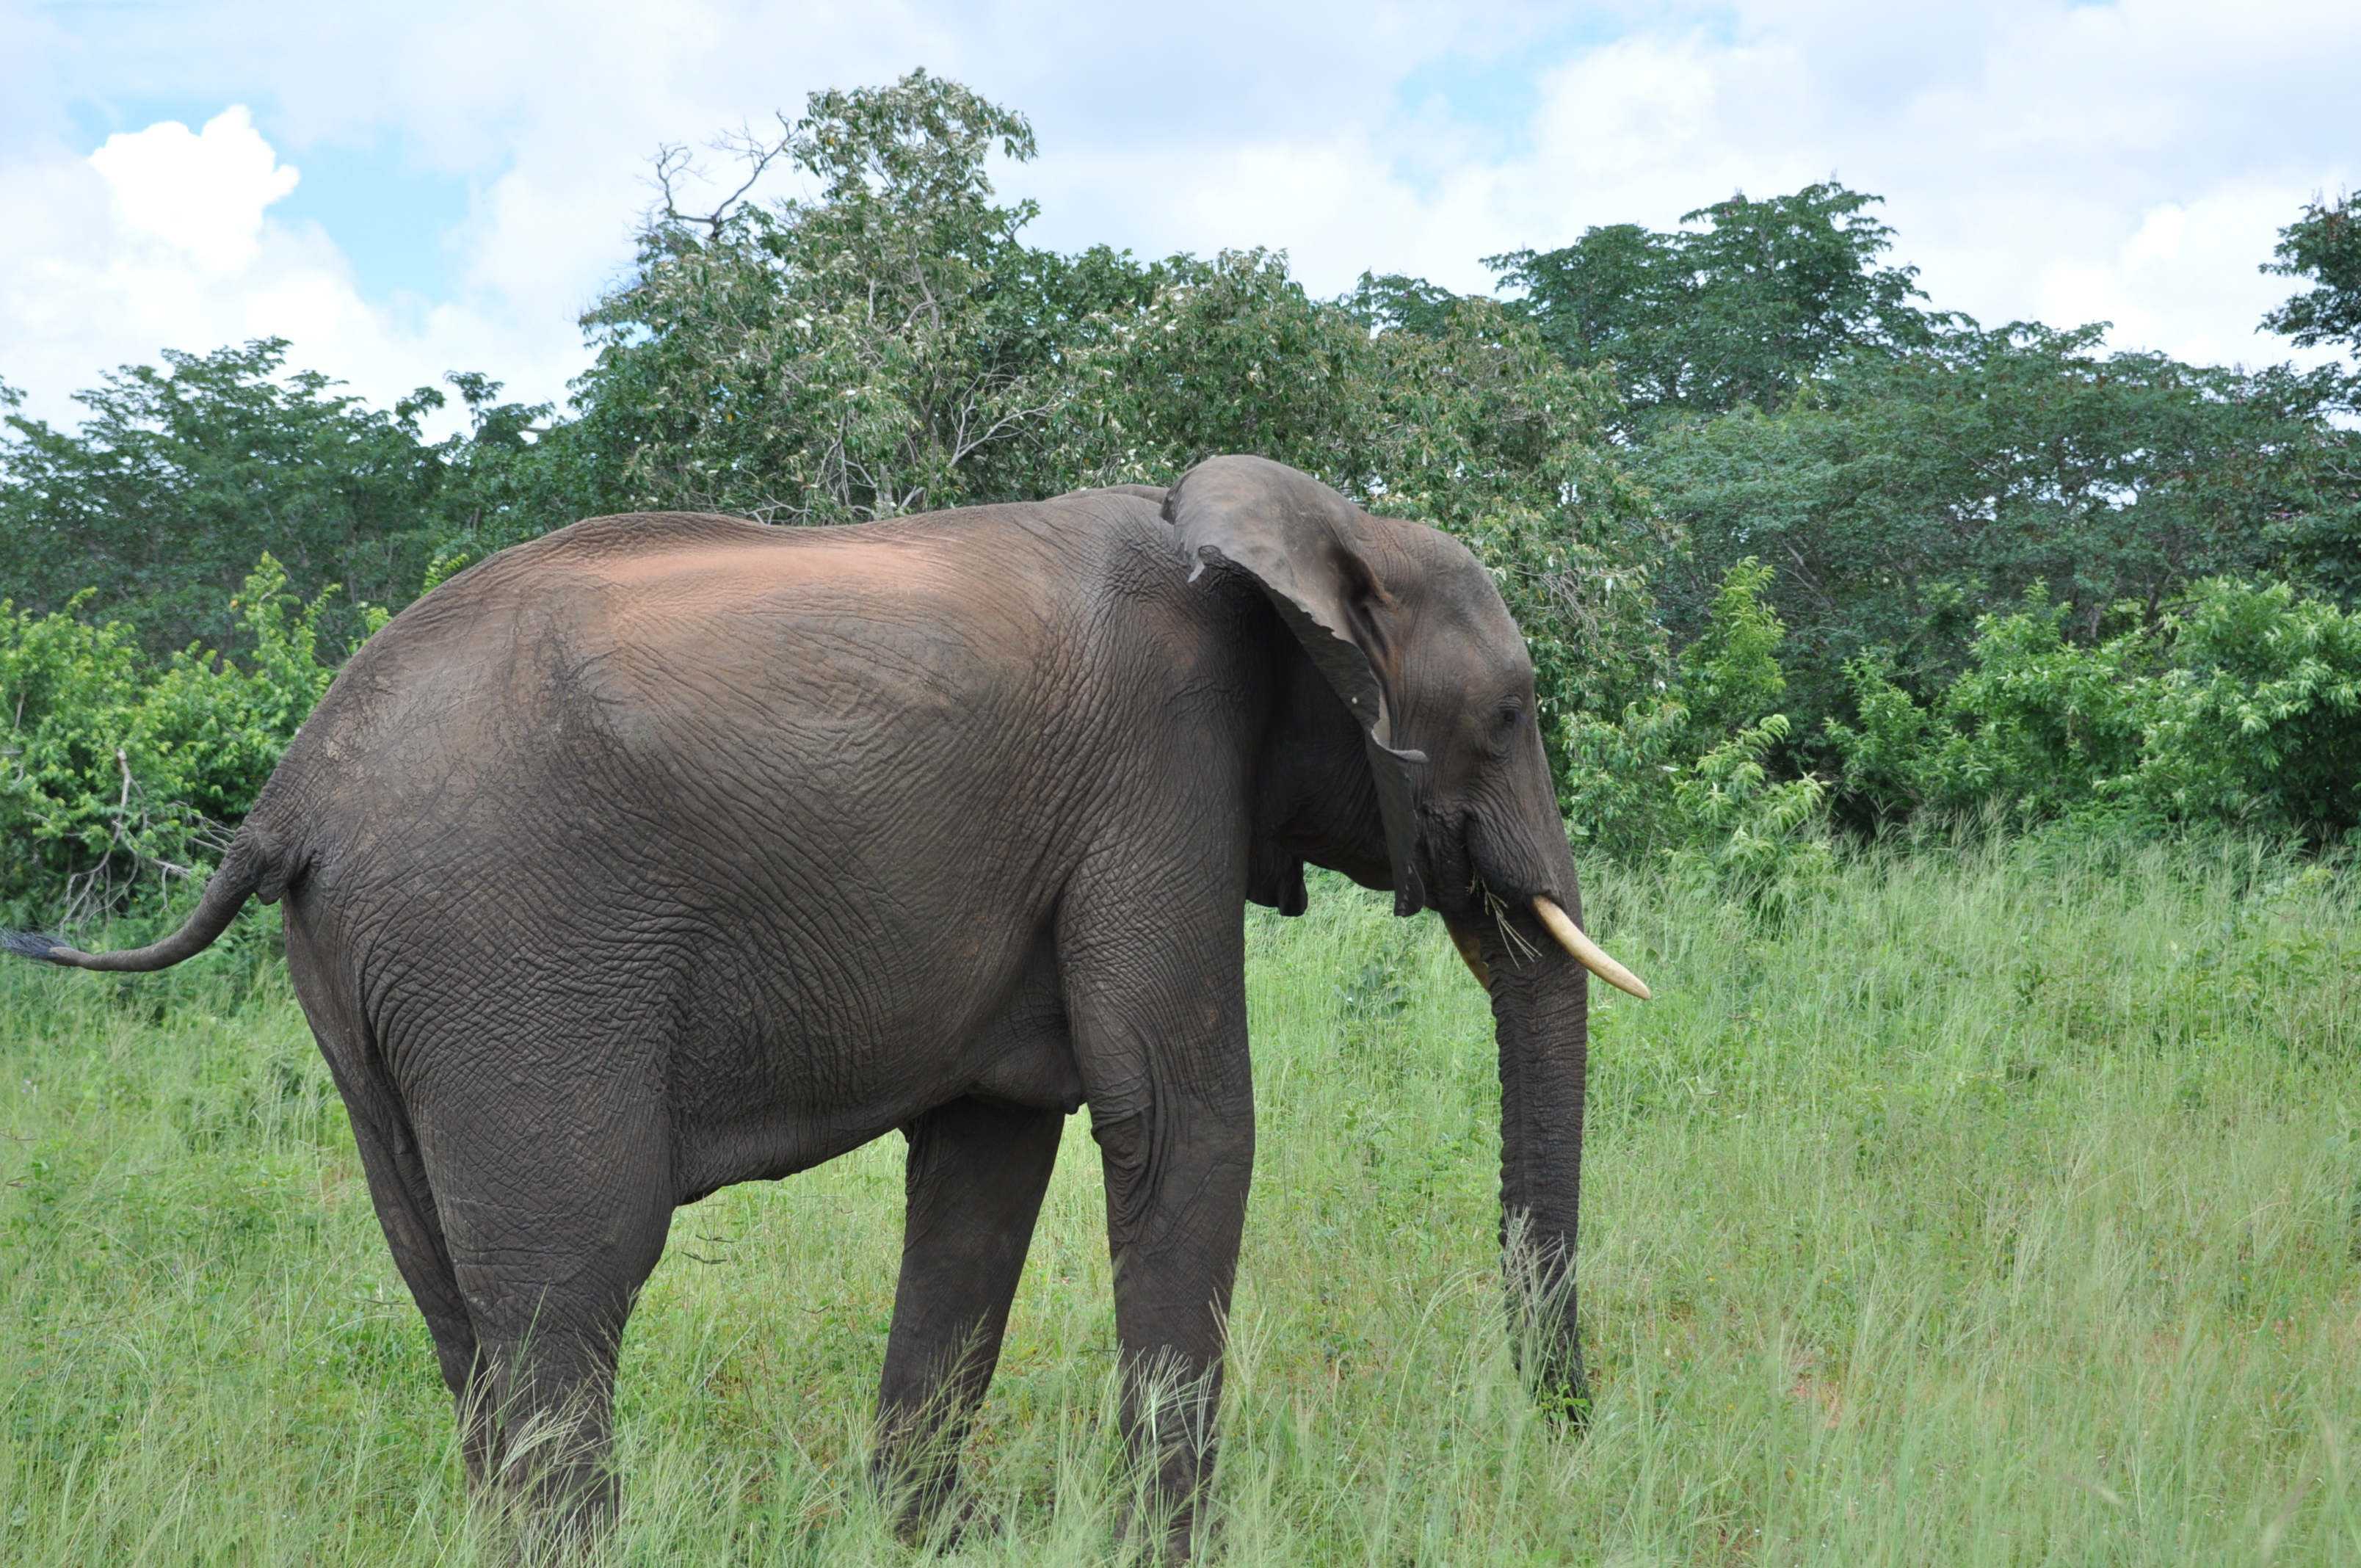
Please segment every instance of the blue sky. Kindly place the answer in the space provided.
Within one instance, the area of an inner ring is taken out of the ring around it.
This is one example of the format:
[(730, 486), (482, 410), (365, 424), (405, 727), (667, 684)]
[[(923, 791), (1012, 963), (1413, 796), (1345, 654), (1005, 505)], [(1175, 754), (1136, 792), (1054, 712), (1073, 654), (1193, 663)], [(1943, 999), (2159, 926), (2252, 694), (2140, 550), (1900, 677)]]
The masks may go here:
[(2361, 126), (2348, 107), (2361, 72), (2361, 8), (2345, 0), (2248, 4), (2005, 0), (1973, 5), (1787, 0), (1713, 5), (1202, 2), (1186, 8), (1055, 0), (448, 4), (0, 4), (0, 377), (53, 419), (107, 366), (274, 333), (294, 340), (294, 357), (385, 400), (450, 368), (484, 369), (531, 398), (556, 396), (585, 360), (575, 318), (627, 265), (650, 152), (797, 107), (813, 88), (884, 82), (923, 63), (1031, 116), (1042, 157), (1000, 174), (1004, 190), (1041, 202), (1037, 244), (1115, 243), (1143, 252), (1283, 247), (1315, 291), (1341, 291), (1365, 267), (1485, 287), (1484, 254), (1565, 243), (1596, 222), (1663, 225), (1739, 187), (1762, 195), (1831, 176), (1888, 198), (1885, 214), (1937, 302), (1989, 320), (2114, 321), (2116, 342), (2215, 360), (2283, 357), (2254, 322), (2287, 288), (2255, 270), (2302, 200), (2361, 181)]

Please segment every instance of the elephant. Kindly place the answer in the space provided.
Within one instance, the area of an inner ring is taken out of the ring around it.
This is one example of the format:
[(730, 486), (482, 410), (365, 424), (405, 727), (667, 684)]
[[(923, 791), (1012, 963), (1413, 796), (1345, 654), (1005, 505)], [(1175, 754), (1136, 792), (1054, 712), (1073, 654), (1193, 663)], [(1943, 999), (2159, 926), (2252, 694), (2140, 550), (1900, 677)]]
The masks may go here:
[(1127, 1437), (1159, 1518), (1127, 1521), (1159, 1552), (1189, 1555), (1214, 1452), (1222, 1351), (1256, 1145), (1244, 979), (1246, 901), (1301, 914), (1310, 863), (1392, 894), (1397, 916), (1434, 908), (1491, 1001), (1502, 1088), (1502, 1240), (1521, 1282), (1525, 1376), (1561, 1414), (1586, 1401), (1573, 1296), (1590, 971), (1645, 994), (1590, 938), (1543, 750), (1530, 655), (1493, 580), (1467, 548), (1432, 526), (1372, 515), (1311, 477), (1257, 456), (1209, 458), (1166, 489), (1125, 486), (838, 528), (784, 529), (720, 515), (665, 513), (593, 518), (489, 557), (406, 608), (352, 656), (286, 751), (183, 927), (147, 948), (92, 955), (39, 934), (8, 937), (13, 951), (82, 970), (152, 971), (204, 948), (250, 897), (280, 902), (292, 984), (348, 1112), (375, 1210), (455, 1398), (470, 1481), (537, 1518), (593, 1532), (618, 1507), (609, 1431), (620, 1336), (678, 1209), (734, 1183), (787, 1177), (898, 1130), (907, 1142), (906, 1231), (879, 1397), (874, 1467), (906, 1533), (932, 1528), (956, 1494), (956, 1453), (989, 1381), (1066, 1118), (1086, 1104), (1102, 1159)]

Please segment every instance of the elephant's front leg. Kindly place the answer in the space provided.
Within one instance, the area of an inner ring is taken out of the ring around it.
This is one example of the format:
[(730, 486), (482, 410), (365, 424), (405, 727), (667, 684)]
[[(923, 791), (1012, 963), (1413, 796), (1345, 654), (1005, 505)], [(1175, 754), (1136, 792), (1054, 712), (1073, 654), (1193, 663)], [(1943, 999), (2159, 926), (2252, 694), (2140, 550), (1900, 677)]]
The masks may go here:
[(1118, 1335), (1125, 1376), (1122, 1421), (1140, 1486), (1124, 1510), (1124, 1534), (1148, 1541), (1163, 1562), (1186, 1559), (1196, 1542), (1198, 1513), (1215, 1460), (1223, 1349), (1252, 1166), (1254, 1135), (1250, 1083), (1241, 1082), (1231, 1093), (1211, 1096), (1161, 1091), (1149, 1107), (1115, 1119), (1093, 1118), (1106, 1183)]
[(922, 1536), (956, 1489), (958, 1454), (971, 1417), (988, 1388), (1039, 1208), (1054, 1165), (1064, 1118), (1060, 1111), (1023, 1109), (970, 1098), (937, 1108), (905, 1127), (908, 1143), (904, 1251), (882, 1385), (874, 1474), (906, 1540)]
[[(1256, 1129), (1245, 988), (1246, 823), (1152, 802), (1128, 832), (1113, 838), (1073, 875), (1057, 921), (1057, 958), (1075, 1060), (1102, 1154), (1123, 1388), (1122, 1421), (1139, 1485), (1121, 1514), (1125, 1540), (1168, 1562), (1187, 1558), (1201, 1541), (1200, 1519), (1214, 1464), (1223, 1350), (1252, 1172)], [(1230, 754), (1218, 738), (1195, 737), (1135, 765), (1161, 789), (1171, 779), (1205, 778)], [(1228, 800), (1245, 800), (1246, 780), (1230, 777)]]
[[(1060, 949), (1069, 1011), (1104, 1168), (1124, 1389), (1123, 1423), (1142, 1488), (1123, 1515), (1126, 1536), (1148, 1539), (1168, 1560), (1190, 1555), (1202, 1497), (1213, 1470), (1223, 1347), (1254, 1158), (1254, 1105), (1246, 1036), (1239, 899), (1190, 901), (1181, 872), (1166, 883), (1182, 894), (1157, 905), (1078, 910)], [(1171, 908), (1200, 910), (1197, 920), (1170, 918)], [(1104, 926), (1080, 917), (1087, 912), (1107, 916)]]

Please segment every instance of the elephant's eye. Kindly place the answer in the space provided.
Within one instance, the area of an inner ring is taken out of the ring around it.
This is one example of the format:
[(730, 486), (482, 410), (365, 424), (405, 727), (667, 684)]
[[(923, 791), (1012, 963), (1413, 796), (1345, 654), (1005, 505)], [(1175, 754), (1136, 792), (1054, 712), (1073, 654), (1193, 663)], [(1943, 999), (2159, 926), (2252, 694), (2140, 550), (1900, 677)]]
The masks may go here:
[(1523, 710), (1521, 703), (1511, 700), (1501, 705), (1496, 715), (1496, 722), (1499, 728), (1504, 731), (1514, 728), (1523, 717)]

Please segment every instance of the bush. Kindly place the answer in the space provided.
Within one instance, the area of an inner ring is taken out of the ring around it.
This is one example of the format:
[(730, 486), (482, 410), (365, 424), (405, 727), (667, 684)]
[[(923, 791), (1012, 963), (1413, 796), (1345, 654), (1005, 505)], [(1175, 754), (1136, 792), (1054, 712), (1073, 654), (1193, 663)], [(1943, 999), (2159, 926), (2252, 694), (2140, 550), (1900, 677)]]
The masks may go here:
[(1817, 885), (1833, 864), (1824, 824), (1825, 785), (1811, 775), (1774, 782), (1768, 758), (1789, 737), (1789, 719), (1775, 708), (1786, 687), (1777, 655), (1785, 630), (1765, 599), (1773, 572), (1750, 557), (1725, 573), (1700, 637), (1682, 652), (1648, 701), (1627, 705), (1619, 722), (1577, 711), (1565, 721), (1561, 799), (1572, 835), (1621, 859), (1664, 856), (1683, 874), (1708, 882), (1768, 914), (1783, 914)]
[(2235, 823), (2321, 843), (2355, 840), (2361, 816), (2361, 748), (2353, 745), (2353, 722), (2361, 707), (2361, 614), (2348, 615), (2284, 583), (2203, 580), (2166, 614), (2086, 646), (2066, 640), (2068, 609), (2037, 589), (2019, 611), (1980, 620), (1969, 671), (1924, 706), (1896, 682), (1891, 652), (1876, 649), (1847, 665), (1861, 726), (1828, 721), (1826, 733), (1843, 760), (1844, 787), (1885, 817), (1986, 810), (2017, 825), (2095, 815), (2138, 826)]
[(158, 912), (182, 884), (201, 883), (335, 673), (318, 658), (318, 629), (334, 587), (299, 609), (279, 564), (266, 554), (231, 605), (256, 650), (245, 669), (192, 645), (159, 667), (143, 654), (132, 627), (80, 619), (90, 596), (77, 596), (67, 611), (35, 617), (0, 600), (0, 709), (7, 722), (0, 792), (0, 920), (19, 927)]

